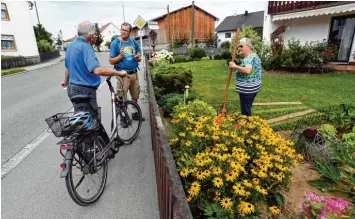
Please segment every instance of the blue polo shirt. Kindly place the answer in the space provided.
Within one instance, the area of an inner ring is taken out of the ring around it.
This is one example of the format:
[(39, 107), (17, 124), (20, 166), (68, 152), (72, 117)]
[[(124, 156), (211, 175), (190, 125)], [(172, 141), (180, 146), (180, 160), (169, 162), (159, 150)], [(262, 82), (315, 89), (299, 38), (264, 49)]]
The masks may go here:
[(110, 47), (110, 57), (112, 58), (117, 57), (120, 53), (121, 48), (125, 49), (124, 50), (124, 56), (122, 60), (114, 65), (114, 68), (119, 71), (124, 70), (131, 71), (137, 69), (139, 64), (138, 63), (135, 59), (136, 54), (141, 52), (140, 46), (138, 44), (135, 40), (129, 39), (127, 42), (123, 41), (118, 37), (111, 42)]
[(101, 77), (93, 73), (93, 70), (98, 67), (101, 67), (96, 56), (93, 48), (86, 40), (81, 38), (77, 38), (76, 40), (70, 43), (67, 49), (65, 59), (65, 66), (68, 70), (69, 76), (69, 82), (75, 84), (79, 85), (83, 85), (97, 88), (101, 81)]

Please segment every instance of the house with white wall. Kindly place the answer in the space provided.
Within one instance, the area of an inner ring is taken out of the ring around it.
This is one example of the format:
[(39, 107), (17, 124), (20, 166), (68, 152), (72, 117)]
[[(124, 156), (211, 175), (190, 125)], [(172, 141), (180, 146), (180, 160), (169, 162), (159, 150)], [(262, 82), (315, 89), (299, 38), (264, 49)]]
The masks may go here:
[(31, 17), (29, 10), (29, 4), (25, 1), (2, 1), (1, 4), (1, 47), (2, 55), (9, 56), (22, 56), (29, 60), (29, 62), (34, 63), (40, 62), (40, 58), (35, 36), (34, 30)]
[(282, 34), (284, 45), (292, 38), (299, 39), (301, 43), (316, 41), (326, 41), (336, 46), (337, 48), (337, 58), (333, 62), (340, 64), (348, 64), (355, 63), (355, 61), (352, 54), (355, 52), (355, 39), (354, 35), (355, 27), (355, 1), (318, 1), (306, 1), (302, 2), (296, 1), (269, 1), (265, 3), (265, 8), (263, 34), (263, 38), (268, 41), (274, 40), (277, 35)]
[[(119, 28), (114, 24), (111, 22), (100, 27), (100, 32), (103, 38), (103, 41), (100, 47), (101, 47), (101, 51), (108, 51), (109, 49), (106, 45), (105, 47), (106, 42), (111, 42), (111, 38), (116, 35), (118, 36), (122, 35), (120, 33), (120, 28)], [(70, 42), (74, 41), (77, 37), (78, 36), (75, 36), (71, 38), (64, 41), (64, 47), (66, 48)]]
[(235, 36), (236, 30), (237, 28), (241, 28), (244, 25), (249, 25), (253, 27), (256, 31), (262, 33), (264, 21), (263, 22), (264, 15), (264, 11), (261, 11), (249, 13), (248, 11), (244, 11), (246, 12), (242, 14), (236, 14), (232, 16), (227, 16), (218, 26), (215, 31), (217, 32), (218, 40), (218, 47), (220, 47), (221, 43), (227, 41), (231, 42), (232, 37)]

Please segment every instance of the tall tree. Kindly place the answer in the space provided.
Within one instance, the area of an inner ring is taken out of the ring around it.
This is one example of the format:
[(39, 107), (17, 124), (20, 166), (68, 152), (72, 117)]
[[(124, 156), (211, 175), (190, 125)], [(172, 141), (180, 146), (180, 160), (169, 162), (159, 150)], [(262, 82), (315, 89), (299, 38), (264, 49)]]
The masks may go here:
[(61, 46), (62, 44), (61, 36), (58, 32), (58, 35), (56, 39), (56, 45)]
[(101, 34), (100, 29), (98, 26), (98, 23), (95, 23), (95, 32), (97, 36), (97, 39), (95, 45), (98, 51), (100, 52), (100, 45), (102, 44), (103, 40), (103, 38)]
[(53, 44), (52, 34), (45, 29), (41, 24), (37, 24), (37, 26), (34, 26), (34, 30), (37, 43), (38, 42), (41, 40), (45, 40), (51, 44)]

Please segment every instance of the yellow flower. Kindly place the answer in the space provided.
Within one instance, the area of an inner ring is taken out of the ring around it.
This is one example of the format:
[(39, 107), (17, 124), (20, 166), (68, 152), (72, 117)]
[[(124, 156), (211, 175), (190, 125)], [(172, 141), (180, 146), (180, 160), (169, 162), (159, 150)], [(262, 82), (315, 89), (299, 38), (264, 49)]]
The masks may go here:
[(217, 178), (214, 178), (213, 183), (213, 185), (217, 187), (218, 188), (220, 188), (223, 184), (223, 179), (219, 177), (215, 177)]
[(245, 196), (246, 194), (246, 190), (245, 192), (243, 185), (242, 187), (239, 183), (235, 185), (234, 184), (233, 189), (235, 194), (241, 196)]
[(289, 180), (291, 180), (289, 181), (293, 183), (296, 182), (295, 178), (294, 177), (290, 177)]
[(182, 132), (178, 134), (180, 135), (178, 136), (185, 137), (186, 135), (186, 134)]
[(244, 216), (255, 212), (255, 206), (253, 204), (246, 202), (243, 201), (238, 205), (239, 213), (242, 216)]
[(298, 154), (297, 157), (299, 161), (302, 161), (304, 158), (302, 154)]
[(232, 198), (223, 198), (220, 202), (221, 206), (225, 209), (231, 209), (232, 205), (233, 207), (233, 203), (231, 199)]
[(214, 175), (216, 175), (217, 176), (222, 174), (222, 169), (219, 167), (214, 167), (212, 171)]
[(267, 175), (266, 171), (262, 170), (261, 169), (258, 173), (258, 176), (261, 178), (266, 178), (267, 176)]
[(198, 159), (195, 159), (195, 162), (197, 166), (204, 166), (205, 164), (202, 160)]
[(229, 134), (228, 131), (224, 131), (223, 130), (222, 135), (226, 137), (230, 135)]
[(247, 180), (243, 180), (243, 184), (248, 188), (252, 188), (253, 187), (252, 183), (251, 183)]
[(191, 146), (192, 142), (191, 144), (191, 140), (190, 142), (189, 140), (185, 142), (186, 147), (187, 146)]
[(231, 182), (235, 180), (236, 176), (233, 172), (229, 172), (231, 173), (227, 173), (225, 174), (226, 180), (227, 181), (231, 181)]
[(254, 185), (258, 185), (260, 182), (261, 181), (257, 178), (253, 178), (253, 180), (252, 180)]
[(270, 210), (272, 214), (276, 215), (280, 214), (280, 209), (275, 206), (271, 206), (273, 207), (269, 207), (269, 211)]
[(178, 140), (178, 138), (174, 138), (170, 140), (172, 144), (173, 143), (176, 143)]
[(191, 196), (188, 196), (186, 199), (187, 202), (191, 202), (192, 198)]
[(183, 169), (181, 172), (180, 170), (180, 175), (183, 177), (187, 177), (189, 173), (189, 170), (187, 168)]
[(219, 140), (219, 136), (217, 135), (213, 135), (212, 138), (214, 140)]
[(258, 192), (263, 195), (267, 195), (268, 194), (266, 189), (262, 188), (258, 185), (254, 188), (258, 191), (256, 192)]
[(203, 171), (198, 171), (200, 172), (197, 172), (196, 176), (198, 180), (204, 180), (206, 177)]
[(206, 170), (202, 173), (207, 177), (209, 177), (211, 175), (211, 171), (210, 170)]
[(247, 141), (248, 144), (252, 145), (253, 141), (249, 139)]
[(195, 181), (195, 182), (192, 183), (190, 188), (188, 192), (189, 192), (189, 193), (192, 197), (198, 195), (198, 194), (200, 191), (200, 185), (199, 183)]

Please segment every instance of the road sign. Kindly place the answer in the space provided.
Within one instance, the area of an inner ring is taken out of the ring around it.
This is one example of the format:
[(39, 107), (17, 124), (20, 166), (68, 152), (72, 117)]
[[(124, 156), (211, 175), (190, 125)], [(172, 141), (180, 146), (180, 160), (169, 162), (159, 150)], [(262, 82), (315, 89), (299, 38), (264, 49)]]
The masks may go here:
[(156, 30), (159, 29), (159, 26), (157, 21), (148, 21), (148, 28), (152, 30)]
[(140, 29), (141, 29), (145, 26), (146, 22), (143, 18), (139, 15), (137, 19), (135, 20), (134, 24)]
[(138, 36), (141, 36), (139, 37), (144, 36), (144, 31), (142, 30), (138, 30)]

